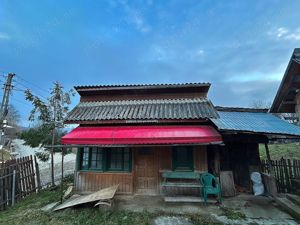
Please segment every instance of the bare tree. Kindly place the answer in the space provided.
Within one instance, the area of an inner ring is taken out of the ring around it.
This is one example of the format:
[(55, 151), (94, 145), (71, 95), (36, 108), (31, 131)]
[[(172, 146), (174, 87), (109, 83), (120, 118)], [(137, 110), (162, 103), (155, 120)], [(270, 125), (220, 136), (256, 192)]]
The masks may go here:
[(258, 99), (255, 100), (254, 99), (250, 105), (251, 108), (262, 109), (270, 109), (272, 104), (272, 102), (264, 100)]
[(8, 113), (6, 117), (7, 121), (7, 124), (14, 127), (18, 128), (19, 126), (20, 121), (21, 117), (19, 112), (13, 105), (9, 105), (8, 109)]

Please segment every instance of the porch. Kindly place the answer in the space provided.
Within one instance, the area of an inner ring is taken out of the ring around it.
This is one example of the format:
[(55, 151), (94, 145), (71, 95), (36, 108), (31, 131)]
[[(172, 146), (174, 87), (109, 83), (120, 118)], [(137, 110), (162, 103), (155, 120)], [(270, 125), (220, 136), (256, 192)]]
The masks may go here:
[(148, 195), (193, 195), (200, 196), (201, 191), (200, 178), (200, 174), (208, 171), (207, 152), (207, 146), (203, 145), (188, 145), (186, 146), (176, 146), (128, 147), (109, 148), (91, 147), (78, 148), (77, 159), (77, 170), (75, 173), (75, 190), (80, 193), (86, 193), (95, 191), (112, 185), (119, 184), (118, 194), (125, 194)]

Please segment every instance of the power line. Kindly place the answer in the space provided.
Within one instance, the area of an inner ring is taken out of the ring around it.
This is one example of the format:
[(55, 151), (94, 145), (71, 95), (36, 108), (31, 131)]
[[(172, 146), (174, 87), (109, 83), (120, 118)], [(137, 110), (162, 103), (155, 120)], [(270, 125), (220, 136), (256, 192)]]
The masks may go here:
[[(45, 93), (49, 94), (49, 92), (45, 89), (42, 88), (38, 85), (24, 79), (25, 78), (20, 77), (20, 75), (16, 75), (16, 77), (18, 80), (15, 79), (14, 81), (20, 85), (27, 89), (31, 90), (34, 89), (29, 87), (26, 85), (28, 84), (37, 88), (33, 91), (32, 92), (39, 97), (44, 99), (45, 100), (49, 100), (46, 97), (41, 94), (41, 92), (42, 90), (44, 94)], [(0, 72), (4, 73), (0, 75), (1, 76), (5, 78), (8, 76), (6, 75), (3, 74), (9, 74), (7, 73), (9, 72), (1, 71)], [(26, 83), (27, 83), (27, 84), (23, 84)], [(1, 83), (1, 79), (0, 81)], [(38, 88), (39, 90), (37, 90)]]
[(44, 92), (48, 94), (49, 92), (45, 89), (44, 89), (37, 85), (31, 82), (26, 80), (18, 75), (16, 77), (21, 80), (33, 86), (34, 86)]
[(25, 106), (32, 108), (32, 105), (25, 103), (25, 102), (13, 97), (14, 96), (11, 96), (12, 100), (16, 101), (23, 104), (23, 105), (27, 105)]
[[(15, 80), (15, 82), (16, 82), (20, 85), (27, 89), (31, 90), (32, 89), (18, 81)], [(45, 100), (47, 100), (47, 98), (40, 94), (36, 93), (36, 91), (32, 93), (34, 93), (34, 94), (44, 99)]]

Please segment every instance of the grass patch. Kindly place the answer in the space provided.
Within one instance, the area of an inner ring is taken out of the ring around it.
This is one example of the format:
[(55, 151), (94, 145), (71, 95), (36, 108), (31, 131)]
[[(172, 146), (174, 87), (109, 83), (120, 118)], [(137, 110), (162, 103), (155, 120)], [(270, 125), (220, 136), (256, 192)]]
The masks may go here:
[(222, 206), (223, 213), (224, 211), (224, 216), (225, 216), (229, 219), (233, 220), (237, 220), (246, 219), (246, 218), (245, 214), (241, 213), (242, 212), (235, 211), (231, 209), (223, 207)]
[(11, 155), (10, 157), (10, 151), (6, 149), (1, 149), (0, 152), (0, 156), (2, 156), (2, 151), (3, 153), (3, 155), (4, 161), (9, 160), (10, 160)]
[[(281, 157), (288, 159), (296, 159), (300, 160), (300, 153), (299, 148), (300, 150), (300, 144), (298, 143), (289, 143), (287, 144), (269, 144), (269, 148), (271, 159), (277, 160), (283, 158)], [(259, 144), (259, 151), (261, 159), (267, 159), (265, 150), (265, 146), (261, 144), (260, 146)]]
[[(171, 216), (181, 216), (183, 215), (169, 214), (158, 212), (152, 213), (144, 211), (145, 212), (136, 212), (120, 210), (99, 210), (99, 208), (86, 207), (74, 208), (70, 208), (55, 212), (45, 212), (41, 211), (41, 208), (46, 205), (53, 202), (59, 201), (60, 197), (59, 187), (56, 189), (49, 190), (51, 189), (44, 190), (39, 193), (34, 193), (17, 203), (15, 207), (0, 212), (0, 225), (16, 225), (20, 224), (29, 225), (38, 225), (42, 224), (59, 225), (95, 225), (93, 224), (118, 225), (120, 224), (125, 225), (148, 225), (153, 224), (153, 220), (158, 216), (162, 215)], [(217, 222), (213, 219), (199, 214), (186, 214), (185, 217), (189, 218), (192, 223), (196, 225), (221, 225), (222, 223)]]

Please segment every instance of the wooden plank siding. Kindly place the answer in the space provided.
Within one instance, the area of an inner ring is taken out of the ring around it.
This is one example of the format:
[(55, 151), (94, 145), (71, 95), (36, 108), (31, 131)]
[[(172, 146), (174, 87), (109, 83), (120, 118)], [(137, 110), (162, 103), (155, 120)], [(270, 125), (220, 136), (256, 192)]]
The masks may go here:
[(201, 146), (195, 146), (194, 149), (194, 171), (197, 172), (201, 173), (202, 172), (207, 172), (208, 170), (207, 152), (207, 146), (203, 146), (205, 145)]
[[(132, 172), (128, 173), (99, 172), (95, 171), (79, 171), (75, 172), (75, 191), (81, 193), (87, 193), (99, 190), (99, 189), (111, 186), (119, 183), (119, 188), (117, 193), (122, 194), (162, 194), (162, 190), (160, 184), (162, 181), (161, 173), (167, 171), (172, 171), (172, 146), (159, 146), (149, 148), (153, 151), (154, 163), (145, 165), (149, 170), (148, 166), (152, 167), (151, 172), (136, 171), (139, 165), (142, 170), (145, 163), (138, 163), (137, 160), (146, 160), (146, 157), (151, 157), (151, 155), (139, 155), (139, 148), (133, 148)], [(206, 146), (194, 146), (193, 157), (194, 155), (194, 172), (207, 172), (208, 168), (207, 157), (207, 150)], [(199, 190), (195, 190), (190, 188), (181, 188), (181, 190), (176, 190), (179, 188), (175, 188), (172, 193), (182, 193), (182, 190), (185, 194), (190, 193), (194, 193), (199, 194)], [(143, 193), (143, 188), (146, 192), (147, 188), (152, 190), (147, 193)]]
[(105, 188), (114, 185), (119, 184), (118, 193), (121, 194), (132, 194), (133, 192), (133, 177), (131, 173), (104, 173), (92, 171), (79, 171), (75, 173), (75, 188), (76, 192), (83, 193), (87, 193), (97, 191), (103, 188)]

